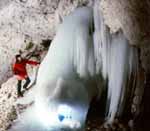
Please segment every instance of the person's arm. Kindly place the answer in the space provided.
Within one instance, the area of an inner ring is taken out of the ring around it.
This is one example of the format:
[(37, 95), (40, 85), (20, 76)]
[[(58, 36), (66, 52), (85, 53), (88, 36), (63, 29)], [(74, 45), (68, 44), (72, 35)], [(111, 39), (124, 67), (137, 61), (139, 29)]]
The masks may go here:
[(30, 60), (26, 60), (26, 63), (32, 65), (37, 65), (41, 63), (34, 61)]

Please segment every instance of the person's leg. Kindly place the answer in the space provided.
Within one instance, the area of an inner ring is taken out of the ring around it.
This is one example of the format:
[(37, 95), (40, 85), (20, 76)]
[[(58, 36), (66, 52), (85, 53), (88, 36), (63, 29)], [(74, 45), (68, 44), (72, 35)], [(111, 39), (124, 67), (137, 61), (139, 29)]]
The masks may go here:
[(25, 84), (23, 86), (24, 89), (27, 89), (27, 85), (28, 86), (30, 82), (30, 78), (28, 77), (27, 76)]
[(18, 81), (17, 87), (18, 85), (17, 89), (17, 93), (18, 97), (20, 96), (24, 96), (23, 95), (21, 91), (21, 88), (22, 82), (23, 81), (19, 80)]

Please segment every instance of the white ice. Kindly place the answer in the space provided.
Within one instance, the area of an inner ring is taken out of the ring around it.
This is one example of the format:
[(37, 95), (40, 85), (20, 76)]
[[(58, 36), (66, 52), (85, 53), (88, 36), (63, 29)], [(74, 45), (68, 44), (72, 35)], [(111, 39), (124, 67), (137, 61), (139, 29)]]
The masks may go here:
[(129, 79), (131, 75), (131, 73), (136, 73), (138, 64), (137, 53), (137, 52), (136, 48), (129, 46), (129, 42), (125, 37), (122, 31), (120, 29), (117, 33), (113, 34), (110, 33), (109, 29), (104, 23), (103, 17), (101, 11), (99, 10), (98, 3), (95, 3), (94, 10), (94, 20), (95, 24), (94, 41), (96, 62), (96, 67), (98, 74), (100, 70), (101, 74), (102, 73), (104, 79), (108, 79), (108, 107), (107, 123), (112, 123), (115, 117), (119, 115), (121, 115), (124, 105), (123, 104), (125, 99), (124, 96), (127, 86), (127, 82)]

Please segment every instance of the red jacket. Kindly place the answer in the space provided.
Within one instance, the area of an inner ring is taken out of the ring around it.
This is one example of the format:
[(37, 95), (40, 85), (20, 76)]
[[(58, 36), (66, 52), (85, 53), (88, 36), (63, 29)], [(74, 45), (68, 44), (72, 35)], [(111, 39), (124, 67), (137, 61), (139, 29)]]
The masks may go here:
[(34, 65), (38, 65), (40, 63), (38, 62), (24, 59), (20, 62), (17, 62), (13, 64), (13, 71), (16, 76), (17, 74), (17, 78), (20, 80), (25, 79), (27, 76), (26, 64)]

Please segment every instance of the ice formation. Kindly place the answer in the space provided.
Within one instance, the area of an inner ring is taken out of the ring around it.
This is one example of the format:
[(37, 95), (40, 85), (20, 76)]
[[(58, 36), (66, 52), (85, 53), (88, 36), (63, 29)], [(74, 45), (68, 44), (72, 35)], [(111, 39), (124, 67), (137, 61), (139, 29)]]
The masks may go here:
[[(135, 49), (129, 45), (128, 41), (120, 30), (117, 34), (110, 34), (108, 27), (104, 24), (103, 17), (100, 11), (97, 6), (99, 4), (95, 4), (94, 9), (87, 7), (78, 8), (72, 13), (64, 19), (63, 23), (61, 24), (55, 37), (51, 44), (51, 45), (47, 54), (40, 66), (38, 73), (37, 81), (35, 89), (35, 104), (33, 107), (35, 112), (38, 112), (39, 119), (43, 117), (48, 123), (52, 123), (50, 117), (56, 118), (51, 115), (52, 110), (56, 113), (60, 105), (66, 105), (71, 107), (71, 110), (69, 110), (64, 113), (64, 109), (61, 115), (59, 110), (59, 115), (57, 120), (64, 121), (66, 114), (70, 116), (69, 117), (74, 119), (71, 124), (70, 128), (74, 129), (84, 127), (84, 124), (90, 103), (93, 98), (100, 95), (104, 89), (101, 86), (100, 75), (104, 76), (103, 77), (104, 81), (108, 80), (108, 111), (107, 120), (110, 124), (114, 120), (115, 116), (121, 113), (124, 101), (124, 95), (126, 91), (126, 83), (132, 72), (136, 71), (137, 59), (137, 54)], [(30, 119), (37, 119), (35, 116)], [(71, 112), (77, 112), (75, 113), (69, 113)], [(26, 117), (28, 116), (26, 113)], [(45, 118), (49, 117), (49, 119)]]
[(122, 110), (124, 101), (124, 97), (126, 90), (127, 86), (127, 82), (129, 79), (131, 75), (131, 73), (135, 74), (137, 70), (138, 62), (137, 56), (137, 52), (136, 48), (130, 46), (128, 41), (121, 30), (114, 34), (111, 34), (108, 28), (104, 23), (103, 17), (98, 7), (99, 4), (95, 4), (94, 9), (94, 19), (95, 23), (94, 42), (95, 50), (96, 64), (97, 74), (102, 73), (102, 75), (105, 80), (108, 79), (108, 107), (108, 112), (107, 119), (109, 123), (113, 122), (114, 119), (116, 115), (121, 115)]

